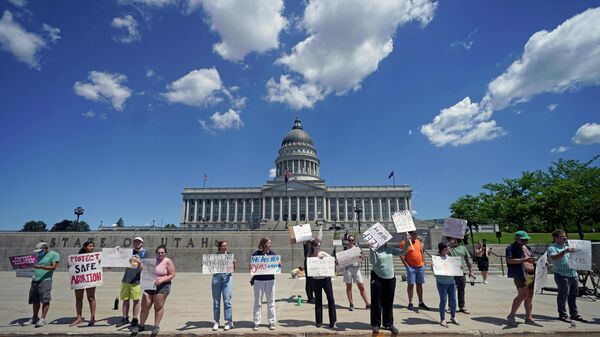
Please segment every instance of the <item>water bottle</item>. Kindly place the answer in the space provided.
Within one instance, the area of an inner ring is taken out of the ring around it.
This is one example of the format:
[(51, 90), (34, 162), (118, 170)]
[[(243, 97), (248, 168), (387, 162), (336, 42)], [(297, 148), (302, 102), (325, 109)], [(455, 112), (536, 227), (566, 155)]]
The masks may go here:
[(114, 303), (113, 310), (118, 310), (119, 303), (119, 299), (120, 298), (116, 297)]
[(300, 306), (302, 303), (302, 299), (301, 295), (297, 295), (297, 306)]

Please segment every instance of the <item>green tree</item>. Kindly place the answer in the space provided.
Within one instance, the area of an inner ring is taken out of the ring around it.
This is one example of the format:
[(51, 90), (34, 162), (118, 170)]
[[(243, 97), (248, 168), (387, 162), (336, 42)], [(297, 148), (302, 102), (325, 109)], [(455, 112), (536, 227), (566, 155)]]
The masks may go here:
[(163, 227), (169, 229), (173, 229), (177, 228), (177, 225), (173, 224), (168, 224)]
[(47, 231), (46, 225), (47, 224), (42, 221), (35, 221), (31, 220), (24, 224), (22, 229), (20, 230), (23, 232), (43, 232)]
[(77, 232), (90, 231), (90, 228), (88, 224), (84, 221), (75, 222), (70, 220), (65, 219), (53, 225), (51, 231), (55, 232), (62, 231), (75, 231)]
[(118, 217), (120, 218), (116, 221), (116, 225), (119, 227), (125, 227), (125, 224), (122, 218), (123, 217)]

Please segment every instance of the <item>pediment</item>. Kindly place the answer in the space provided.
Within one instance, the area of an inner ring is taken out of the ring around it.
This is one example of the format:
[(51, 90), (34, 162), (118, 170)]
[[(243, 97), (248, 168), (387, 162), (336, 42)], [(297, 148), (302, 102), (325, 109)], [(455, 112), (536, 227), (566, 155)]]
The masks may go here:
[[(316, 191), (320, 192), (326, 190), (325, 186), (321, 183), (317, 184), (314, 183), (295, 180), (287, 182), (287, 192), (289, 193), (295, 191), (303, 191), (301, 192)], [(263, 188), (263, 192), (266, 191), (282, 192), (285, 193), (286, 189), (286, 185), (284, 182), (280, 182), (273, 185), (267, 185)]]

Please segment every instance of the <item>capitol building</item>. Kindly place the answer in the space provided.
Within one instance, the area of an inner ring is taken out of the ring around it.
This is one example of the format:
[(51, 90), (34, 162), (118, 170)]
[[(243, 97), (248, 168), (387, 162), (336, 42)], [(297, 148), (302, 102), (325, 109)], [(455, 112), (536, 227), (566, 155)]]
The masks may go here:
[(384, 186), (328, 186), (320, 176), (320, 162), (315, 145), (309, 134), (303, 129), (301, 119), (297, 117), (292, 128), (283, 138), (275, 163), (276, 176), (261, 187), (203, 188), (184, 188), (181, 218), (181, 228), (203, 230), (285, 230), (287, 226), (310, 223), (314, 227), (321, 225), (354, 229), (358, 227), (358, 216), (364, 230), (377, 221), (393, 229), (391, 214), (398, 210), (412, 210), (411, 201), (412, 188), (408, 185)]

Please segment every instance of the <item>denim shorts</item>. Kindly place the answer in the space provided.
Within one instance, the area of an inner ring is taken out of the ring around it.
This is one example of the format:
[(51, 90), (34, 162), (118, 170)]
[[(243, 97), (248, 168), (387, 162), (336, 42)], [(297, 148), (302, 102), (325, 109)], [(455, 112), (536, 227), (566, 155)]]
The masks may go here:
[(425, 266), (417, 267), (412, 267), (408, 266), (406, 267), (407, 275), (407, 283), (410, 284), (423, 284), (425, 281)]

